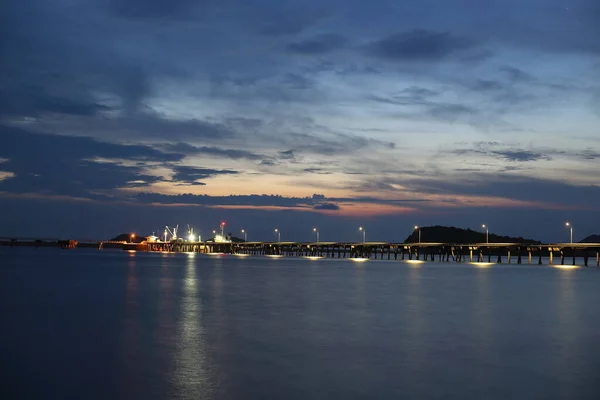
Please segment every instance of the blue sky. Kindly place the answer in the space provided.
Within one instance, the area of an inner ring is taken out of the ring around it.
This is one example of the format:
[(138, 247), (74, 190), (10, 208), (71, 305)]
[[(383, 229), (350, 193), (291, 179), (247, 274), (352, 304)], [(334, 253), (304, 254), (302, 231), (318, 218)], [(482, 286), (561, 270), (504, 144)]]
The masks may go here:
[(173, 224), (190, 224), (207, 233), (225, 219), (233, 232), (246, 228), (257, 239), (271, 240), (276, 227), (289, 239), (308, 240), (315, 225), (331, 240), (358, 240), (358, 225), (365, 225), (374, 240), (404, 240), (414, 225), (440, 224), (476, 228), (486, 222), (495, 233), (559, 241), (569, 238), (563, 222), (573, 220), (576, 239), (598, 232), (600, 188), (600, 3), (592, 0), (507, 0), (331, 1), (95, 0), (84, 2), (61, 0), (7, 0), (2, 5), (0, 32), (0, 173), (0, 235), (58, 235), (99, 238), (126, 231), (148, 232)]

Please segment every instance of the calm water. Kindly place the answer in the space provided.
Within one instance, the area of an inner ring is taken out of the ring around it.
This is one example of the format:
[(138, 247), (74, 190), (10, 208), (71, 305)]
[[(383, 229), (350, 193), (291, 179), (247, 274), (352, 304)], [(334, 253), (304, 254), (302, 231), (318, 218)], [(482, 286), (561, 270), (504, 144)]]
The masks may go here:
[(468, 399), (599, 399), (600, 391), (600, 269), (594, 267), (569, 270), (535, 265), (478, 267), (466, 264), (411, 264), (382, 261), (359, 263), (342, 260), (269, 259), (74, 250), (0, 248), (0, 359), (2, 363), (1, 398), (112, 399), (196, 398), (217, 399), (420, 398)]

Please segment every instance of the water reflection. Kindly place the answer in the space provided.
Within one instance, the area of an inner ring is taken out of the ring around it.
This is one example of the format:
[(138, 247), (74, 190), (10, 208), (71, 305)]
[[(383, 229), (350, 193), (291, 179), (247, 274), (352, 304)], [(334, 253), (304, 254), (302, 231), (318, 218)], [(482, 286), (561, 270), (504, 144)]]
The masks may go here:
[(120, 386), (125, 392), (125, 396), (132, 399), (138, 395), (134, 391), (140, 386), (141, 378), (138, 372), (140, 345), (139, 341), (140, 329), (140, 321), (138, 295), (138, 285), (136, 271), (136, 259), (129, 257), (127, 264), (128, 271), (127, 276), (125, 298), (125, 311), (123, 333), (123, 371), (121, 375), (124, 381)]
[(563, 389), (570, 389), (562, 393), (564, 398), (577, 398), (577, 393), (572, 390), (579, 374), (579, 365), (581, 364), (578, 359), (579, 350), (577, 346), (579, 339), (579, 333), (577, 329), (578, 320), (576, 312), (578, 309), (576, 302), (574, 286), (574, 282), (576, 278), (576, 273), (572, 265), (571, 268), (562, 268), (567, 270), (559, 272), (560, 276), (558, 282), (557, 301), (558, 333), (557, 359), (557, 370), (562, 371), (561, 378), (567, 381), (572, 380), (568, 385), (563, 385)]
[(181, 298), (181, 314), (177, 331), (177, 347), (174, 358), (174, 384), (176, 392), (173, 398), (184, 399), (211, 398), (211, 389), (206, 362), (206, 351), (205, 332), (202, 317), (202, 311), (196, 267), (196, 260), (193, 255), (189, 255), (185, 267), (185, 276), (183, 282), (183, 292)]

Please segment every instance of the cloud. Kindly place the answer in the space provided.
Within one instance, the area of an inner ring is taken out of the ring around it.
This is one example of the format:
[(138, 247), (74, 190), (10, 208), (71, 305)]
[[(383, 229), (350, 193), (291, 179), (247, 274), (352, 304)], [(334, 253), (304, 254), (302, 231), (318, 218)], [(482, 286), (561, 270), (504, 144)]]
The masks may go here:
[(179, 184), (192, 185), (199, 185), (203, 186), (207, 184), (198, 181), (221, 175), (235, 175), (240, 173), (239, 171), (231, 170), (221, 170), (206, 168), (176, 165), (171, 167), (174, 172), (172, 179), (175, 182)]
[(549, 156), (541, 153), (523, 150), (517, 150), (519, 151), (511, 150), (502, 150), (498, 151), (493, 151), (490, 153), (510, 162), (526, 162), (542, 160), (552, 160)]
[(325, 203), (321, 204), (318, 204), (312, 207), (316, 210), (331, 210), (333, 211), (340, 210), (340, 206), (337, 205), (333, 203)]
[(253, 160), (260, 160), (265, 156), (245, 150), (233, 149), (227, 149), (211, 146), (195, 146), (181, 142), (173, 144), (167, 144), (161, 147), (170, 152), (180, 153), (188, 155), (205, 155), (217, 157), (223, 157), (238, 160), (242, 159)]
[(401, 62), (431, 62), (440, 61), (475, 47), (475, 43), (468, 39), (455, 36), (447, 32), (437, 32), (420, 29), (411, 31), (399, 33), (371, 42), (367, 47), (367, 52), (372, 55), (387, 60)]
[(294, 53), (310, 55), (317, 55), (329, 53), (339, 49), (345, 45), (346, 39), (339, 35), (335, 34), (323, 34), (311, 38), (296, 42), (290, 43), (287, 47), (288, 51)]
[(415, 178), (405, 180), (404, 184), (410, 190), (421, 193), (441, 195), (446, 197), (457, 196), (478, 196), (495, 197), (499, 199), (509, 199), (519, 201), (535, 202), (541, 204), (553, 205), (557, 208), (590, 209), (598, 209), (597, 199), (600, 198), (600, 186), (590, 185), (574, 185), (556, 180), (528, 177), (520, 175), (506, 174), (472, 173), (460, 179), (442, 179), (436, 180)]
[(148, 174), (145, 167), (147, 163), (168, 163), (183, 160), (184, 154), (162, 152), (147, 146), (139, 145), (124, 145), (102, 142), (87, 137), (74, 137), (32, 133), (28, 131), (0, 126), (0, 157), (7, 160), (2, 165), (3, 170), (10, 172), (13, 176), (0, 182), (0, 191), (11, 193), (39, 193), (65, 195), (74, 197), (101, 198), (100, 192), (106, 193), (119, 188), (138, 186), (146, 186), (161, 180), (163, 178)]

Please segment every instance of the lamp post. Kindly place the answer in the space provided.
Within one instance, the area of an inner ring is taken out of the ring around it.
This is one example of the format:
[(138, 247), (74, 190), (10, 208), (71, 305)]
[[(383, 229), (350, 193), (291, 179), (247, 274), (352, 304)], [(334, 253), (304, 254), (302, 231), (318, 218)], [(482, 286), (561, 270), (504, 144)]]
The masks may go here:
[(366, 241), (366, 229), (361, 226), (360, 228), (359, 226), (359, 231), (363, 232), (362, 233), (362, 242), (365, 243)]
[(486, 243), (489, 243), (489, 230), (488, 228), (484, 223), (481, 227), (486, 229)]
[(278, 243), (280, 243), (280, 236), (281, 232), (277, 229), (273, 230), (275, 231), (276, 234), (277, 232), (278, 238)]
[(242, 228), (241, 233), (245, 234), (244, 235), (244, 242), (247, 242), (247, 232), (243, 229)]
[(421, 243), (421, 228), (420, 230), (419, 226), (415, 226), (414, 229), (418, 231), (418, 242)]
[(134, 237), (135, 239), (135, 234), (132, 233), (130, 236), (130, 243), (133, 242)]
[(571, 223), (570, 222), (566, 222), (566, 226), (570, 228), (570, 243), (573, 244), (573, 227)]
[(317, 228), (313, 228), (313, 232), (317, 233), (316, 234), (317, 243), (319, 243), (319, 230), (318, 232)]
[(164, 242), (167, 242), (167, 237), (168, 233), (167, 229), (165, 229), (164, 234)]

